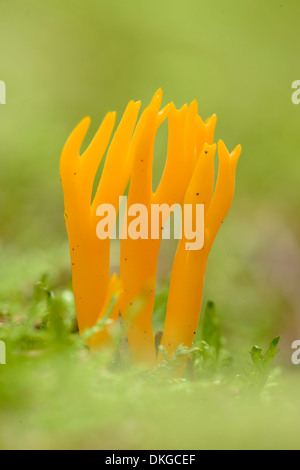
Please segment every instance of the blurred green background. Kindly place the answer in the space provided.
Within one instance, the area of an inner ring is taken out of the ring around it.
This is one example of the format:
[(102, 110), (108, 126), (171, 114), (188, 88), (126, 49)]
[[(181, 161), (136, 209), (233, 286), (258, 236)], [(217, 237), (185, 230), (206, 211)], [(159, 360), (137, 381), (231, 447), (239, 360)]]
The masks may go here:
[[(266, 331), (287, 336), (300, 334), (299, 247), (300, 107), (291, 103), (291, 83), (300, 77), (299, 52), (299, 2), (279, 0), (235, 2), (180, 0), (143, 2), (135, 0), (126, 2), (109, 0), (49, 2), (1, 0), (0, 33), (1, 52), (0, 77), (7, 85), (7, 105), (0, 107), (1, 170), (0, 174), (1, 254), (0, 289), (1, 302), (5, 302), (8, 294), (24, 287), (48, 270), (54, 274), (69, 267), (67, 240), (63, 216), (63, 201), (59, 175), (59, 159), (62, 148), (70, 132), (84, 116), (91, 115), (92, 123), (87, 140), (93, 135), (108, 110), (117, 110), (119, 119), (129, 99), (141, 99), (145, 107), (157, 87), (163, 87), (165, 104), (173, 99), (178, 106), (195, 98), (199, 103), (199, 112), (204, 119), (214, 113), (218, 116), (216, 138), (221, 137), (231, 150), (239, 142), (244, 150), (238, 168), (236, 193), (233, 207), (214, 245), (206, 278), (205, 297), (215, 301), (224, 315), (226, 328), (236, 336), (253, 334), (253, 340)], [(159, 132), (155, 155), (155, 175), (160, 174), (164, 162), (167, 136), (165, 127)], [(163, 259), (160, 265), (165, 275), (170, 266)]]
[[(218, 117), (216, 138), (222, 138), (230, 149), (242, 144), (242, 155), (238, 166), (236, 192), (232, 209), (215, 242), (210, 259), (206, 279), (204, 301), (211, 299), (216, 303), (231, 349), (247, 349), (258, 341), (265, 345), (276, 335), (282, 335), (280, 362), (290, 365), (291, 341), (300, 338), (300, 230), (299, 215), (300, 157), (300, 106), (291, 104), (292, 82), (300, 78), (299, 48), (300, 38), (299, 22), (300, 4), (298, 0), (247, 0), (243, 1), (153, 0), (148, 2), (137, 0), (72, 0), (41, 2), (34, 0), (1, 0), (0, 31), (0, 77), (7, 85), (7, 104), (0, 107), (0, 312), (18, 314), (24, 298), (31, 295), (34, 283), (46, 272), (56, 284), (67, 282), (70, 277), (68, 244), (63, 215), (63, 198), (59, 175), (60, 153), (70, 132), (84, 116), (91, 115), (92, 123), (86, 142), (91, 138), (107, 111), (116, 110), (120, 118), (129, 99), (141, 100), (145, 107), (158, 87), (164, 90), (163, 105), (172, 100), (179, 106), (196, 98), (203, 120), (215, 112)], [(161, 173), (165, 159), (167, 131), (166, 125), (159, 132), (155, 153), (155, 183)], [(169, 247), (164, 244), (159, 265), (159, 280), (166, 283), (170, 270)]]

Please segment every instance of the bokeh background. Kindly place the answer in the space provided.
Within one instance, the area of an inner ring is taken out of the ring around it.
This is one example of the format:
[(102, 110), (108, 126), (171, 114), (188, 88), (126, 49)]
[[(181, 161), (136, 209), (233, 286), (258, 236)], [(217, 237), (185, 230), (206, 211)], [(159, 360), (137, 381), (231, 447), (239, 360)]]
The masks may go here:
[[(173, 99), (178, 107), (197, 98), (203, 120), (215, 112), (218, 117), (216, 137), (221, 137), (230, 149), (241, 143), (243, 150), (238, 167), (236, 192), (233, 206), (217, 238), (210, 258), (205, 287), (205, 301), (211, 298), (216, 304), (226, 335), (233, 349), (258, 342), (266, 345), (275, 335), (281, 335), (282, 360), (289, 364), (291, 341), (300, 337), (300, 299), (299, 202), (300, 168), (299, 150), (300, 106), (291, 104), (292, 82), (300, 78), (299, 49), (299, 23), (300, 5), (298, 0), (209, 1), (187, 0), (118, 1), (114, 0), (72, 0), (41, 2), (34, 0), (1, 0), (0, 31), (0, 77), (7, 85), (7, 104), (0, 107), (0, 311), (17, 313), (22, 299), (31, 292), (34, 284), (45, 272), (58, 283), (70, 277), (68, 245), (63, 215), (63, 199), (59, 175), (59, 156), (69, 133), (84, 116), (91, 115), (92, 123), (86, 142), (90, 139), (108, 110), (117, 110), (119, 119), (129, 99), (142, 100), (144, 107), (158, 87), (163, 87), (165, 104)], [(158, 180), (165, 162), (167, 127), (163, 126), (159, 132), (155, 150), (154, 185)], [(159, 265), (159, 281), (167, 284), (171, 264), (168, 249), (164, 244)], [(111, 262), (117, 265), (117, 256)]]

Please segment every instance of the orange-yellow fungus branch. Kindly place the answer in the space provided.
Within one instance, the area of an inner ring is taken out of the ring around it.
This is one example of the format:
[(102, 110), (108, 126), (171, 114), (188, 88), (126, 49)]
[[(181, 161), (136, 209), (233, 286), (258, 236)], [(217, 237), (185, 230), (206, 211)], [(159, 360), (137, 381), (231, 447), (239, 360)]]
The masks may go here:
[(128, 106), (114, 136), (109, 148), (101, 180), (92, 205), (91, 203), (92, 191), (95, 175), (109, 142), (113, 130), (115, 119), (115, 113), (108, 113), (93, 140), (85, 152), (80, 157), (80, 149), (90, 123), (90, 118), (84, 119), (73, 132), (68, 140), (62, 153), (60, 168), (65, 202), (65, 217), (69, 239), (71, 257), (73, 285), (78, 322), (81, 331), (96, 324), (105, 301), (110, 278), (109, 254), (110, 240), (98, 240), (96, 233), (96, 206), (102, 203), (109, 203), (118, 208), (118, 197), (123, 194), (131, 173), (132, 161), (130, 148), (132, 140), (132, 136), (141, 103), (131, 101)]
[(202, 295), (208, 255), (217, 233), (230, 208), (234, 194), (236, 165), (241, 152), (240, 145), (230, 154), (222, 141), (219, 141), (218, 149), (219, 161), (219, 169), (217, 182), (213, 198), (213, 157), (215, 150), (215, 146), (204, 146), (201, 156), (186, 194), (185, 203), (190, 203), (194, 205), (198, 202), (204, 203), (205, 213), (205, 236), (203, 249), (196, 251), (185, 250), (186, 239), (180, 241), (173, 266), (165, 324), (161, 344), (171, 355), (180, 344), (191, 347), (198, 324), (202, 301)]
[[(193, 102), (189, 108), (186, 104), (178, 112), (172, 102), (166, 109), (162, 119), (159, 110), (162, 94), (160, 89), (150, 104), (146, 121), (135, 150), (136, 154), (130, 185), (128, 200), (128, 205), (143, 204), (148, 210), (148, 230), (147, 239), (139, 239), (135, 240), (128, 238), (121, 241), (121, 257), (120, 272), (123, 290), (116, 308), (119, 314), (123, 316), (126, 325), (130, 351), (132, 356), (136, 360), (149, 363), (155, 363), (154, 336), (152, 326), (152, 317), (155, 293), (155, 284), (158, 258), (163, 227), (166, 220), (161, 222), (158, 239), (151, 239), (151, 224), (150, 211), (153, 204), (167, 204), (171, 207), (177, 203), (181, 204), (194, 166), (197, 160), (195, 156), (196, 152), (201, 150), (203, 144), (200, 140), (205, 140), (207, 134), (213, 135), (215, 120), (199, 129), (196, 124), (197, 110), (197, 103)], [(158, 125), (160, 125), (167, 116), (169, 123), (168, 153), (165, 169), (160, 183), (155, 193), (152, 193), (152, 168), (154, 143)], [(131, 307), (136, 301), (140, 301), (142, 297), (144, 304), (134, 318), (130, 317)]]

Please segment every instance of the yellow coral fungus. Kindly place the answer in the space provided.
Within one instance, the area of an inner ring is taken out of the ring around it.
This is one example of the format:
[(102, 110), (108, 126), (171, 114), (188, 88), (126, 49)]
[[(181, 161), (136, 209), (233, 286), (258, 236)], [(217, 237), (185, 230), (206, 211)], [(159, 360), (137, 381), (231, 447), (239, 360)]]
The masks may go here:
[[(203, 122), (200, 117), (196, 100), (178, 110), (172, 102), (161, 110), (162, 91), (158, 90), (137, 122), (140, 103), (130, 102), (109, 146), (101, 179), (94, 198), (91, 203), (92, 190), (96, 173), (110, 140), (115, 120), (115, 113), (108, 113), (87, 150), (80, 156), (80, 149), (89, 126), (89, 118), (84, 119), (72, 133), (66, 144), (61, 156), (61, 174), (65, 203), (65, 216), (70, 246), (74, 293), (79, 327), (81, 332), (92, 327), (104, 316), (113, 295), (117, 293), (118, 297), (110, 317), (114, 322), (121, 316), (125, 326), (132, 360), (154, 365), (156, 359), (152, 317), (158, 256), (163, 230), (168, 217), (160, 214), (160, 209), (165, 205), (170, 208), (168, 216), (178, 204), (182, 207), (189, 206), (193, 214), (200, 205), (204, 206), (204, 245), (199, 249), (188, 249), (190, 241), (183, 230), (173, 267), (162, 344), (170, 354), (181, 344), (188, 346), (192, 344), (200, 314), (203, 286), (208, 256), (215, 237), (230, 207), (233, 198), (236, 166), (241, 150), (240, 145), (230, 154), (221, 140), (218, 144), (219, 166), (217, 182), (214, 190), (214, 155), (217, 147), (213, 143), (216, 115)], [(121, 242), (120, 279), (115, 273), (110, 279), (110, 236), (98, 238), (96, 231), (99, 215), (97, 208), (102, 205), (114, 207), (115, 215), (119, 209), (119, 199), (124, 193), (129, 180), (128, 206), (132, 209), (125, 217)], [(152, 170), (154, 145), (157, 131), (164, 119), (168, 119), (168, 145), (166, 165), (156, 192), (152, 192)], [(136, 215), (141, 204), (145, 209), (143, 229), (137, 216), (134, 227), (140, 226), (137, 236), (130, 236), (130, 220)], [(89, 345), (103, 345), (110, 337), (107, 330), (103, 329), (91, 338)], [(152, 207), (159, 214), (158, 233), (153, 237)]]

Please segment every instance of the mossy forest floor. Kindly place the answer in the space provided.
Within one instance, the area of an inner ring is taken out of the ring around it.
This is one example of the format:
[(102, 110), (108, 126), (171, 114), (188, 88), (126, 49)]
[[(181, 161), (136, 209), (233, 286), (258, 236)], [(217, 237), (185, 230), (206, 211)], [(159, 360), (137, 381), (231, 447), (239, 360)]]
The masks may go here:
[[(188, 351), (181, 348), (173, 359), (150, 371), (123, 363), (113, 351), (90, 352), (77, 332), (75, 312), (69, 277), (64, 271), (54, 278), (46, 275), (11, 297), (8, 305), (2, 297), (0, 313), (0, 338), (7, 343), (7, 365), (0, 365), (0, 449), (7, 449), (195, 449), (253, 449), (299, 448), (298, 426), (299, 420), (299, 373), (296, 366), (290, 367), (282, 362), (278, 338), (265, 340), (264, 351), (245, 340), (241, 349), (231, 350), (230, 341), (223, 336), (218, 314), (218, 308), (210, 301), (204, 310), (193, 350)], [(158, 292), (154, 317), (158, 328), (162, 322), (167, 290), (162, 287)], [(188, 356), (186, 372), (182, 378), (174, 376), (174, 369), (183, 356)]]

